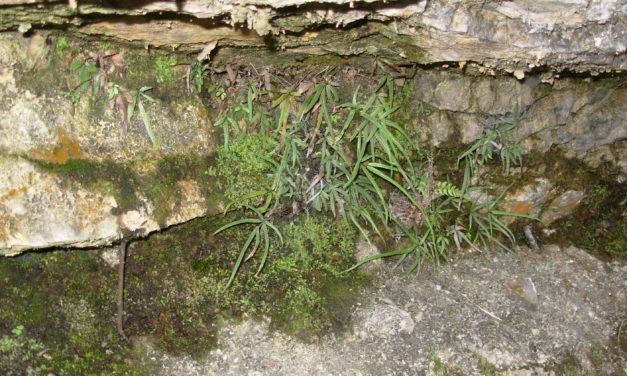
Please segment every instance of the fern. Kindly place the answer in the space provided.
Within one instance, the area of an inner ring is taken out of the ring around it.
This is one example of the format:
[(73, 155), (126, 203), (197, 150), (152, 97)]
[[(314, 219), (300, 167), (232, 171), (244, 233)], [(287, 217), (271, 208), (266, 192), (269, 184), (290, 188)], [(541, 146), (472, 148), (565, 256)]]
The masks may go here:
[(451, 183), (447, 181), (448, 182), (439, 182), (435, 185), (434, 189), (434, 193), (439, 196), (456, 197), (460, 197), (464, 194), (461, 190)]
[[(255, 158), (268, 166), (248, 193), (230, 197), (234, 202), (228, 206), (255, 214), (254, 218), (236, 220), (220, 228), (216, 233), (241, 224), (251, 226), (251, 232), (241, 248), (227, 285), (231, 284), (241, 266), (261, 248), (263, 254), (262, 269), (270, 249), (270, 236), (274, 233), (280, 240), (281, 236), (272, 223), (273, 218), (290, 213), (312, 210), (332, 214), (338, 222), (350, 224), (369, 240), (369, 229), (380, 236), (391, 235), (394, 222), (407, 240), (406, 247), (359, 261), (351, 270), (366, 262), (383, 257), (398, 256), (401, 262), (412, 260), (407, 272), (415, 271), (426, 258), (436, 265), (448, 257), (451, 248), (467, 243), (472, 249), (479, 249), (478, 245), (496, 244), (507, 249), (502, 239), (514, 242), (515, 236), (500, 218), (516, 214), (496, 210), (496, 204), (503, 198), (502, 193), (497, 199), (479, 202), (468, 197), (465, 193), (479, 188), (470, 186), (471, 177), (477, 169), (493, 159), (493, 154), (498, 152), (505, 171), (521, 161), (522, 148), (511, 138), (511, 132), (520, 117), (488, 126), (483, 136), (458, 157), (458, 163), (465, 163), (464, 181), (460, 189), (449, 181), (434, 182), (434, 170), (432, 157), (418, 170), (414, 168), (416, 147), (401, 123), (394, 121), (394, 114), (400, 108), (393, 80), (382, 79), (373, 95), (360, 99), (358, 87), (349, 103), (339, 104), (338, 89), (329, 83), (308, 83), (309, 89), (298, 91), (296, 83), (290, 87), (263, 92), (253, 87), (247, 89), (246, 98), (227, 108), (215, 125), (224, 127), (225, 151), (237, 158), (237, 143), (230, 144), (230, 139), (241, 140), (260, 129), (275, 144), (272, 152)], [(415, 224), (408, 229), (391, 216), (387, 195), (391, 188), (401, 193)]]

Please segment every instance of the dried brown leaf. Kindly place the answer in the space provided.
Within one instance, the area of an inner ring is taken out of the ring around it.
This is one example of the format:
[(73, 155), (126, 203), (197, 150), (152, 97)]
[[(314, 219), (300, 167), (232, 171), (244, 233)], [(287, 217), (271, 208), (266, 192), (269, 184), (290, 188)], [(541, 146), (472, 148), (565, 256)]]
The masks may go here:
[(226, 65), (226, 71), (228, 80), (231, 85), (233, 85), (236, 83), (237, 77), (237, 72), (233, 70), (233, 69), (230, 64), (228, 65)]
[(300, 84), (296, 90), (298, 94), (303, 94), (303, 93), (311, 91), (315, 86), (316, 85), (312, 82), (310, 81), (306, 81), (301, 83)]

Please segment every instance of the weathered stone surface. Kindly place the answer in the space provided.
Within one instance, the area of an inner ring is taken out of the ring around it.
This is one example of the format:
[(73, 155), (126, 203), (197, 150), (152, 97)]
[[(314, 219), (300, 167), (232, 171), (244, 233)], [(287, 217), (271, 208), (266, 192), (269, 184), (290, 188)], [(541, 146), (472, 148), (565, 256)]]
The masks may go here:
[(554, 199), (542, 215), (541, 218), (544, 223), (549, 224), (560, 218), (564, 217), (573, 212), (585, 196), (585, 192), (574, 190), (570, 190), (565, 192), (558, 197)]
[[(118, 240), (125, 234), (132, 233), (136, 236), (141, 236), (168, 226), (184, 222), (203, 215), (210, 211), (196, 181), (180, 181), (175, 184), (182, 192), (180, 200), (157, 202), (146, 196), (138, 197), (136, 208), (119, 214), (120, 206), (113, 195), (86, 185), (81, 182), (42, 169), (31, 162), (19, 157), (0, 157), (0, 255), (10, 255), (17, 254), (24, 250), (55, 247), (81, 247), (106, 245)], [(155, 212), (158, 205), (169, 205), (164, 225), (159, 223)]]
[(255, 33), (239, 29), (223, 26), (208, 27), (198, 24), (176, 21), (164, 21), (158, 22), (147, 19), (139, 19), (132, 23), (122, 22), (100, 22), (92, 23), (81, 28), (81, 32), (87, 34), (109, 36), (129, 41), (145, 42), (155, 46), (176, 46), (183, 45), (202, 46), (212, 41), (222, 41), (223, 44), (231, 42), (243, 46), (256, 46), (263, 45), (263, 38)]
[(27, 38), (6, 34), (0, 37), (0, 110), (2, 114), (0, 121), (0, 154), (25, 155), (38, 158), (59, 145), (70, 145), (74, 150), (72, 157), (80, 157), (95, 160), (112, 159), (118, 161), (130, 160), (139, 156), (176, 154), (182, 151), (203, 154), (211, 154), (214, 146), (213, 130), (206, 110), (199, 101), (173, 98), (162, 99), (150, 92), (157, 99), (155, 103), (146, 103), (146, 108), (152, 120), (152, 128), (160, 144), (160, 150), (155, 150), (139, 116), (135, 116), (125, 131), (119, 113), (103, 98), (98, 99), (84, 94), (76, 104), (62, 92), (71, 84), (61, 81), (51, 81), (47, 88), (27, 88), (36, 85), (28, 82), (31, 75), (38, 74), (44, 76), (52, 74), (65, 75), (54, 71), (67, 69), (61, 66), (49, 66), (48, 60), (51, 53), (45, 43), (45, 39), (38, 35)]
[(402, 335), (409, 335), (413, 333), (415, 327), (415, 323), (411, 313), (399, 307), (389, 300), (385, 300), (359, 312), (356, 316), (357, 326), (355, 330), (357, 336), (362, 339), (368, 339), (373, 337), (386, 338), (393, 338)]
[[(50, 51), (43, 38), (37, 35), (27, 38), (4, 35), (0, 37), (0, 182), (0, 254), (10, 255), (29, 249), (56, 247), (82, 247), (109, 244), (130, 233), (139, 236), (216, 211), (218, 203), (210, 205), (199, 182), (191, 175), (180, 178), (173, 176), (160, 176), (159, 163), (166, 157), (175, 162), (180, 155), (209, 155), (213, 153), (215, 140), (207, 111), (198, 100), (186, 95), (165, 100), (155, 96), (156, 102), (145, 104), (160, 147), (154, 147), (139, 116), (134, 117), (125, 131), (118, 112), (106, 103), (106, 95), (94, 96), (85, 94), (75, 103), (61, 93), (63, 81), (65, 67), (50, 65)], [(39, 87), (30, 76), (42, 77), (52, 83), (45, 87)]]
[(530, 309), (534, 310), (537, 308), (538, 300), (538, 295), (537, 290), (533, 281), (531, 278), (526, 278), (516, 277), (512, 279), (505, 282), (504, 286), (511, 292), (513, 296), (520, 299), (524, 302), (528, 304)]
[[(554, 196), (553, 188), (555, 184), (548, 179), (542, 178), (538, 178), (532, 183), (521, 187), (515, 191), (509, 193), (507, 198), (503, 204), (504, 209), (507, 211), (519, 214), (538, 216), (540, 213), (542, 206)], [(503, 219), (511, 223), (515, 219), (511, 217), (507, 217)]]
[[(620, 0), (577, 1), (565, 0), (547, 2), (530, 0), (468, 2), (460, 0), (422, 0), (418, 2), (326, 0), (322, 1), (302, 0), (240, 0), (213, 2), (194, 0), (181, 2), (163, 1), (116, 3), (105, 5), (100, 2), (82, 1), (65, 3), (31, 0), (24, 1), (10, 0), (0, 11), (0, 29), (24, 32), (48, 25), (82, 25), (83, 33), (111, 35), (141, 41), (150, 45), (189, 45), (198, 50), (200, 44), (223, 40), (244, 41), (249, 45), (267, 49), (264, 40), (242, 29), (252, 30), (262, 36), (272, 36), (278, 46), (303, 53), (363, 54), (404, 58), (421, 63), (474, 61), (486, 66), (506, 69), (520, 79), (536, 66), (595, 72), (622, 70), (627, 68), (625, 50), (627, 6)], [(302, 32), (325, 28), (330, 25), (347, 28), (338, 51), (325, 43), (304, 39)], [(354, 48), (363, 41), (363, 36), (350, 33), (358, 22), (369, 30), (366, 43), (370, 48)], [(145, 18), (163, 14), (173, 15), (150, 20)], [(111, 19), (111, 15), (128, 18), (122, 20)], [(388, 42), (380, 43), (382, 37)]]
[(587, 154), (584, 161), (593, 167), (597, 167), (604, 163), (610, 163), (616, 165), (622, 171), (621, 175), (617, 177), (617, 182), (622, 183), (627, 180), (627, 158), (623, 157), (627, 154), (627, 140), (621, 140), (623, 141), (618, 141), (610, 145), (604, 145), (594, 149)]
[[(361, 260), (375, 256), (381, 253), (380, 249), (376, 245), (369, 241), (361, 235), (355, 246), (355, 260)], [(380, 269), (383, 265), (383, 259), (376, 259), (364, 264), (359, 267), (359, 270), (369, 272), (374, 272)]]
[[(501, 2), (471, 3), (460, 1), (429, 1), (424, 13), (407, 21), (401, 32), (412, 36), (416, 44), (421, 45), (427, 52), (427, 59), (433, 61), (464, 61), (497, 62), (507, 60), (523, 63), (518, 67), (559, 64), (568, 60), (569, 64), (577, 62), (587, 64), (579, 53), (592, 48), (606, 53), (611, 51), (605, 59), (599, 55), (587, 59), (590, 63), (625, 68), (625, 59), (615, 58), (625, 53), (625, 45), (618, 41), (625, 39), (624, 19), (625, 5), (615, 0), (599, 1), (590, 6), (586, 1), (575, 2), (571, 1), (542, 2), (527, 0)], [(613, 30), (609, 33), (600, 29)]]
[[(627, 127), (624, 122), (627, 117), (627, 90), (619, 83), (621, 79), (593, 82), (571, 79), (557, 79), (552, 86), (542, 82), (539, 76), (528, 76), (523, 82), (513, 78), (480, 76), (472, 77), (461, 75), (456, 70), (446, 71), (418, 71), (414, 90), (414, 100), (417, 107), (422, 106), (433, 111), (430, 115), (420, 118), (418, 129), (430, 129), (436, 145), (446, 141), (456, 131), (460, 131), (464, 143), (471, 143), (482, 133), (481, 126), (492, 123), (507, 114), (525, 112), (525, 117), (514, 130), (514, 136), (523, 143), (528, 151), (545, 151), (556, 144), (569, 156), (585, 158), (586, 154), (603, 145), (609, 145), (627, 138)], [(625, 164), (626, 156), (617, 155), (615, 162)]]
[[(525, 112), (524, 118), (513, 130), (514, 137), (525, 146), (525, 153), (544, 152), (556, 145), (565, 156), (589, 160), (594, 167), (605, 161), (613, 163), (622, 171), (617, 177), (617, 181), (624, 181), (627, 162), (627, 154), (623, 153), (627, 131), (627, 91), (619, 80), (603, 80), (593, 82), (571, 79), (557, 79), (550, 85), (542, 82), (541, 77), (529, 76), (522, 82), (512, 78), (480, 76), (476, 77), (464, 76), (453, 71), (418, 71), (414, 90), (414, 98), (417, 107), (429, 109), (430, 113), (419, 117), (416, 121), (417, 133), (423, 141), (428, 140), (437, 146), (447, 142), (457, 142), (451, 138), (460, 135), (463, 144), (470, 144), (480, 137), (486, 127), (508, 114)], [(560, 193), (552, 190), (559, 176), (548, 176), (508, 193), (503, 206), (504, 210), (522, 214), (540, 216), (548, 224), (571, 213), (580, 204), (582, 196), (561, 205), (558, 197), (544, 213), (541, 209)], [(505, 222), (512, 222), (514, 218), (506, 218)]]
[(121, 234), (117, 218), (110, 212), (118, 205), (112, 196), (82, 189), (71, 182), (64, 181), (53, 174), (40, 171), (32, 164), (21, 158), (1, 157), (0, 162), (0, 170), (2, 174), (0, 181), (0, 254), (9, 255), (18, 253), (22, 250), (71, 245), (79, 247), (101, 245), (118, 239)]

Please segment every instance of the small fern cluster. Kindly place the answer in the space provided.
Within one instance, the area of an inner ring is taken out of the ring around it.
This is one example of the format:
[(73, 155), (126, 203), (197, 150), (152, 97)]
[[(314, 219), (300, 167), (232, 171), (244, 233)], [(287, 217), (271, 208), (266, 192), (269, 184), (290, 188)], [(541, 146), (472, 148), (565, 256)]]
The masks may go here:
[[(262, 258), (258, 272), (262, 270), (272, 245), (271, 237), (281, 242), (283, 237), (272, 223), (275, 218), (304, 211), (330, 213), (338, 223), (351, 224), (369, 240), (369, 229), (382, 238), (391, 235), (407, 238), (403, 248), (361, 260), (351, 269), (377, 258), (400, 255), (400, 263), (412, 255), (409, 271), (415, 270), (425, 257), (437, 264), (447, 257), (453, 244), (460, 248), (465, 245), (477, 250), (492, 242), (506, 248), (499, 235), (513, 242), (515, 237), (499, 217), (516, 214), (495, 209), (503, 194), (492, 200), (476, 200), (471, 193), (484, 187), (457, 186), (448, 179), (435, 181), (433, 161), (416, 164), (424, 154), (406, 133), (403, 125), (393, 120), (401, 104), (392, 80), (384, 77), (370, 96), (362, 97), (358, 87), (349, 102), (341, 103), (337, 87), (331, 82), (312, 82), (289, 85), (285, 88), (263, 91), (257, 87), (249, 87), (243, 99), (227, 109), (215, 124), (224, 130), (224, 151), (237, 150), (243, 139), (261, 134), (274, 145), (271, 152), (258, 156), (265, 165), (262, 172), (253, 179), (259, 183), (230, 197), (231, 206), (249, 212), (253, 216), (231, 222), (218, 229), (216, 233), (238, 226), (249, 226), (251, 233), (241, 248), (227, 285), (231, 284), (238, 270), (245, 261), (260, 251)], [(458, 158), (474, 162), (469, 170), (490, 158), (484, 144), (505, 143), (505, 133), (512, 129), (507, 127), (494, 130), (496, 136), (475, 145)], [(396, 200), (397, 211), (412, 216), (410, 221), (403, 220), (388, 201), (391, 191), (401, 199)], [(514, 162), (520, 160), (513, 143), (501, 148), (512, 153)]]
[[(143, 86), (137, 90), (130, 90), (112, 80), (117, 77), (121, 77), (126, 73), (127, 65), (124, 55), (124, 51), (118, 50), (111, 50), (107, 43), (99, 44), (98, 51), (84, 51), (77, 49), (78, 53), (69, 65), (69, 70), (74, 73), (77, 84), (68, 91), (63, 93), (74, 102), (78, 102), (83, 94), (87, 93), (91, 90), (91, 95), (95, 96), (106, 90), (108, 102), (111, 108), (117, 111), (121, 121), (124, 134), (128, 131), (128, 125), (138, 112), (148, 135), (154, 147), (159, 148), (159, 142), (152, 128), (152, 122), (147, 109), (148, 103), (156, 102), (154, 98), (147, 93), (153, 89), (149, 86)], [(59, 38), (55, 54), (60, 57), (64, 54), (66, 50), (72, 48), (65, 38)], [(161, 66), (165, 66), (165, 60), (161, 60)]]

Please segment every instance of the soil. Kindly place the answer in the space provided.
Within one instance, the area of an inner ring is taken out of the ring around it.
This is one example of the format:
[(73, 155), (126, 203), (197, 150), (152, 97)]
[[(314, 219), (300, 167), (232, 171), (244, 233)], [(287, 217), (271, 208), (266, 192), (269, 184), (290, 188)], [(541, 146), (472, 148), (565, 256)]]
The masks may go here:
[(624, 260), (602, 261), (575, 247), (545, 246), (539, 252), (520, 247), (516, 253), (470, 254), (460, 257), (436, 270), (430, 265), (424, 265), (420, 273), (406, 276), (386, 263), (378, 270), (376, 287), (363, 291), (361, 302), (354, 304), (348, 329), (339, 333), (328, 333), (314, 343), (305, 343), (282, 333), (270, 330), (271, 320), (224, 321), (218, 330), (218, 348), (201, 359), (169, 356), (156, 351), (147, 338), (135, 338), (136, 343), (146, 347), (149, 360), (158, 364), (157, 374), (168, 375), (499, 375), (627, 375), (627, 331), (627, 264)]

